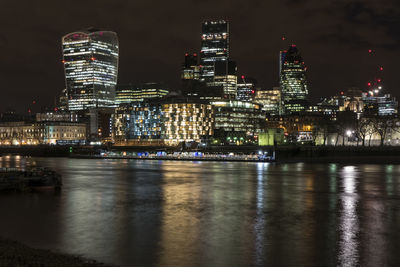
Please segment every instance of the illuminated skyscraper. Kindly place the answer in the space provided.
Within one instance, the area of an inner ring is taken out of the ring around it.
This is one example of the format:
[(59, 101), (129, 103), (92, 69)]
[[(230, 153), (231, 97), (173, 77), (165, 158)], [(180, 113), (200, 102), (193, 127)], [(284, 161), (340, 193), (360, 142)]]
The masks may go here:
[(63, 60), (65, 73), (66, 85), (68, 96), (68, 110), (85, 110), (91, 108), (110, 107), (114, 106), (115, 90), (117, 81), (118, 67), (118, 39), (116, 33), (109, 31), (101, 31), (94, 29), (90, 29), (82, 31), (70, 33), (62, 37)]
[(279, 58), (279, 77), (280, 77), (282, 69), (282, 65), (283, 66), (287, 51), (288, 50), (282, 50), (284, 51), (280, 51)]
[(215, 63), (219, 61), (227, 61), (229, 57), (229, 23), (223, 20), (219, 20), (217, 21), (207, 21), (202, 24), (202, 35), (200, 60), (201, 74), (201, 81), (208, 82), (213, 81), (215, 73)]
[(281, 107), (281, 91), (279, 87), (275, 87), (271, 90), (257, 90), (254, 100), (254, 102), (261, 105), (263, 111), (264, 111), (269, 115), (281, 115), (282, 112)]
[(280, 86), (282, 91), (282, 95), (283, 107), (285, 113), (299, 112), (307, 109), (308, 103), (307, 99), (308, 97), (308, 89), (306, 77), (306, 67), (298, 50), (295, 45), (291, 45), (287, 52), (281, 52)]
[(254, 100), (254, 98), (256, 91), (255, 86), (257, 82), (256, 80), (252, 78), (248, 78), (243, 75), (242, 75), (237, 84), (237, 94), (236, 99), (240, 101), (245, 101), (250, 102)]

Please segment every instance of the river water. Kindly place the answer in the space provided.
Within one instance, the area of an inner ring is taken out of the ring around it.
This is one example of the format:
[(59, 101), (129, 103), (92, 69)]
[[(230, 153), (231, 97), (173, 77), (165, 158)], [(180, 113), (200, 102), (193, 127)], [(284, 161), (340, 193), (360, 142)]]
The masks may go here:
[(356, 266), (400, 266), (400, 165), (306, 164), (302, 163), (288, 164), (228, 162), (203, 162), (50, 158), (30, 158), (3, 156), (0, 160), (0, 167), (35, 165), (51, 167), (62, 174), (64, 185), (61, 194), (47, 193), (8, 193), (0, 195), (0, 236), (20, 241), (31, 246), (78, 255), (123, 266), (300, 266)]

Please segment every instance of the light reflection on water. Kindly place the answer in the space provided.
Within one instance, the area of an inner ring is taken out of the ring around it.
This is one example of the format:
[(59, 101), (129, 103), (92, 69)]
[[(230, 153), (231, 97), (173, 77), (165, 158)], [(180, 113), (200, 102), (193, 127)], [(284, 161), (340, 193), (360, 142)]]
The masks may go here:
[(102, 261), (127, 266), (135, 265), (186, 266), (232, 266), (265, 265), (274, 266), (335, 265), (346, 266), (365, 265), (376, 266), (400, 264), (400, 256), (395, 248), (400, 246), (400, 165), (386, 165), (294, 164), (243, 163), (111, 160), (90, 160), (59, 158), (29, 158), (8, 156), (0, 158), (0, 167), (10, 167), (36, 164), (51, 167), (62, 173), (64, 186), (61, 194), (18, 194), (8, 193), (0, 195), (0, 236), (19, 240), (29, 245), (82, 255)]
[(344, 193), (343, 192), (340, 199), (342, 207), (340, 218), (340, 231), (339, 254), (339, 262), (341, 266), (356, 266), (359, 262), (359, 249), (358, 247), (359, 243), (357, 236), (359, 233), (359, 220), (357, 212), (358, 195), (356, 193), (356, 186), (358, 175), (358, 169), (354, 166), (345, 166), (342, 170), (342, 186)]
[(265, 237), (265, 230), (264, 228), (266, 224), (266, 217), (264, 213), (264, 205), (266, 204), (265, 199), (265, 194), (264, 196), (265, 191), (264, 184), (267, 184), (268, 180), (268, 167), (271, 165), (268, 163), (257, 163), (257, 179), (256, 202), (257, 207), (256, 212), (256, 216), (254, 225), (255, 243), (255, 264), (259, 266), (265, 265), (266, 263), (264, 255), (264, 246), (266, 242)]

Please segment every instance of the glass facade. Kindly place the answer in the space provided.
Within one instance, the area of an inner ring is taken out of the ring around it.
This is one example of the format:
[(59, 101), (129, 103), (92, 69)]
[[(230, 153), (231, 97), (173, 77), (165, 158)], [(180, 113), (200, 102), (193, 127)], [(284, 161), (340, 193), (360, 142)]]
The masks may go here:
[(118, 67), (118, 55), (119, 51), (117, 34), (110, 31), (99, 31), (94, 29), (90, 29), (85, 31), (76, 32), (65, 35), (62, 39), (63, 61), (64, 65), (66, 85), (68, 96), (68, 110), (85, 110), (90, 108), (105, 107), (114, 107), (115, 89), (117, 81)]
[(229, 57), (229, 25), (227, 21), (221, 20), (216, 21), (207, 21), (202, 24), (201, 48), (200, 59), (201, 77), (201, 81), (208, 82), (214, 81), (213, 80), (215, 72), (215, 62), (222, 61), (226, 61)]
[(214, 138), (218, 140), (222, 143), (242, 144), (245, 143), (258, 143), (258, 134), (264, 131), (265, 115), (261, 110), (259, 105), (247, 102), (239, 101), (222, 100), (220, 101), (211, 101), (211, 103), (215, 109), (215, 131)]
[(161, 104), (151, 104), (143, 102), (141, 103), (136, 103), (129, 105), (123, 105), (117, 108), (113, 116), (113, 137), (116, 142), (132, 139), (163, 139), (163, 134), (162, 113)]
[(145, 84), (135, 85), (131, 84), (123, 85), (118, 85), (117, 87), (115, 101), (116, 105), (124, 104), (128, 104), (134, 102), (143, 101), (147, 99), (156, 98), (161, 98), (169, 94), (169, 89), (165, 85), (157, 83), (143, 83)]
[(211, 105), (195, 103), (175, 103), (173, 104), (163, 104), (163, 108), (165, 131), (166, 142), (172, 145), (181, 142), (194, 141), (198, 142), (211, 136), (212, 136), (214, 127), (214, 111)]
[[(230, 99), (234, 100), (237, 96), (237, 71), (236, 62), (228, 60), (226, 61), (221, 61), (215, 62), (214, 75), (213, 81), (207, 82), (207, 86), (213, 88), (220, 93), (220, 98)], [(215, 88), (221, 88), (218, 90)]]
[(236, 99), (240, 101), (245, 101), (250, 102), (254, 100), (255, 95), (256, 91), (255, 87), (256, 83), (256, 80), (251, 78), (245, 78), (245, 76), (241, 76), (238, 83), (237, 84), (237, 92)]
[(362, 99), (362, 100), (364, 104), (364, 112), (370, 114), (382, 116), (389, 115), (393, 115), (398, 113), (398, 103), (396, 99), (389, 94), (388, 94), (381, 96), (370, 96), (369, 94), (365, 93)]
[(257, 90), (254, 102), (261, 105), (263, 111), (270, 115), (281, 115), (282, 113), (281, 100), (281, 91), (279, 87), (276, 87), (271, 90)]
[(209, 137), (213, 134), (214, 124), (214, 111), (211, 105), (196, 103), (153, 103), (144, 102), (127, 105), (122, 105), (116, 109), (113, 120), (114, 127), (113, 134), (115, 142), (128, 142), (132, 140), (147, 142), (151, 140), (156, 141), (161, 141), (167, 145), (175, 145), (181, 142), (185, 142), (194, 141), (198, 142)]
[(289, 114), (293, 112), (298, 112), (306, 110), (308, 105), (308, 89), (306, 77), (306, 67), (298, 50), (295, 45), (291, 45), (287, 52), (281, 52), (280, 56), (281, 60), (280, 79), (280, 85), (282, 93), (283, 108), (285, 114)]

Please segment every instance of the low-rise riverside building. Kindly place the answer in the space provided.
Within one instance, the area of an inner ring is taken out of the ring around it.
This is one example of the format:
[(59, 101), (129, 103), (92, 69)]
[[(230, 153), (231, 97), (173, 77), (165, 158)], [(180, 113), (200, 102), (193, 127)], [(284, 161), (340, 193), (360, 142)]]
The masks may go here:
[(86, 142), (86, 124), (81, 123), (63, 122), (36, 122), (32, 123), (24, 122), (8, 122), (0, 124), (0, 145), (35, 145), (46, 144), (50, 145), (61, 144), (82, 144)]
[(113, 116), (113, 138), (116, 145), (176, 145), (182, 142), (199, 142), (212, 136), (214, 127), (214, 108), (210, 105), (205, 103), (191, 102), (171, 101), (161, 102), (152, 101), (148, 102), (139, 102), (121, 106), (117, 108)]
[(78, 116), (77, 114), (73, 112), (63, 111), (50, 111), (48, 112), (36, 113), (36, 122), (54, 121), (65, 122), (78, 122)]
[(260, 105), (248, 102), (229, 100), (218, 100), (209, 102), (214, 106), (215, 112), (215, 120), (214, 143), (235, 144), (258, 143), (258, 134), (264, 132), (265, 128), (265, 112), (262, 111)]
[(115, 109), (115, 112), (112, 117), (112, 121), (113, 129), (112, 134), (113, 140), (116, 145), (164, 145), (164, 128), (162, 124), (162, 104), (160, 103), (137, 102), (131, 104), (121, 105)]
[(316, 113), (308, 113), (304, 112), (304, 113), (279, 116), (272, 116), (267, 118), (266, 121), (267, 128), (270, 129), (282, 128), (288, 141), (292, 143), (299, 142), (309, 142), (313, 141), (313, 130), (314, 126), (318, 124), (322, 120), (330, 120), (328, 116)]
[(212, 136), (214, 127), (214, 110), (211, 105), (203, 103), (171, 103), (162, 105), (163, 118), (163, 122), (165, 129), (165, 135), (167, 143), (172, 144), (177, 144), (181, 142), (194, 141), (199, 142)]

